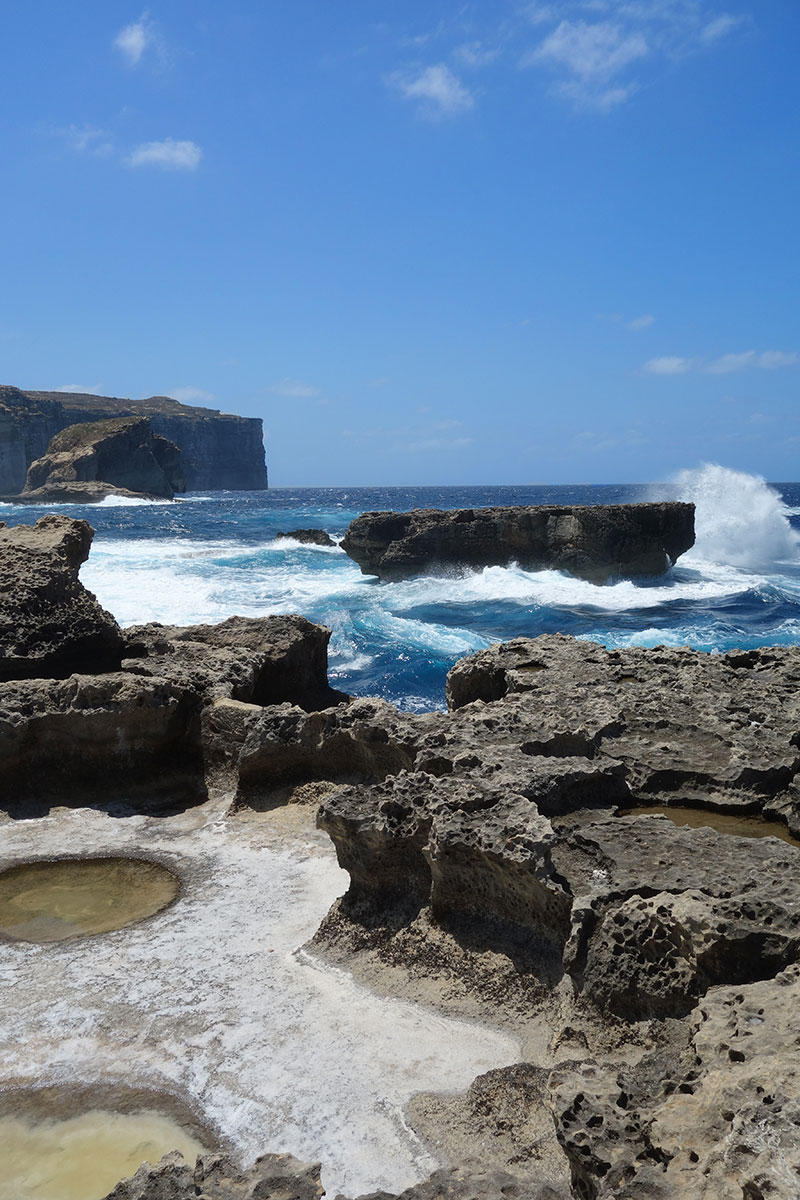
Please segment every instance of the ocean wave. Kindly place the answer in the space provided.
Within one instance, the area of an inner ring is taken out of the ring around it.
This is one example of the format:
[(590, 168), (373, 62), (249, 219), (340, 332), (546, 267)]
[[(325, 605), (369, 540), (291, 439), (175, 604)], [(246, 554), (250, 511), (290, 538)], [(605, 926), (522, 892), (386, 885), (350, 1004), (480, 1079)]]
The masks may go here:
[(679, 498), (695, 502), (695, 545), (682, 561), (702, 560), (755, 569), (768, 567), (775, 563), (797, 561), (800, 551), (800, 538), (789, 522), (790, 511), (777, 491), (760, 476), (750, 475), (714, 464), (705, 464), (699, 469), (681, 471), (674, 482)]

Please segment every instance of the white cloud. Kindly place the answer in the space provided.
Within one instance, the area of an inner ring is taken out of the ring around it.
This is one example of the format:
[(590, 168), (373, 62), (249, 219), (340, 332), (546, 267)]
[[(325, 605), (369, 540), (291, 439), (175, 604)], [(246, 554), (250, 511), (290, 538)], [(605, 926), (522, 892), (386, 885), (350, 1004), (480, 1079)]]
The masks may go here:
[(762, 352), (750, 350), (744, 352), (728, 353), (710, 360), (694, 358), (668, 357), (655, 358), (644, 364), (643, 369), (649, 373), (665, 375), (683, 374), (691, 370), (700, 371), (707, 374), (729, 374), (752, 368), (756, 369), (771, 370), (800, 365), (800, 353), (769, 350)]
[(446, 64), (440, 63), (426, 68), (414, 76), (408, 76), (397, 73), (391, 77), (391, 81), (405, 98), (419, 103), (420, 112), (430, 117), (453, 117), (468, 110), (474, 106), (474, 98), (471, 92), (463, 86), (457, 77)]
[(639, 331), (648, 328), (654, 324), (656, 318), (651, 314), (644, 314), (625, 322), (625, 326), (628, 330), (635, 331)]
[(142, 58), (147, 48), (156, 42), (155, 30), (146, 13), (145, 12), (139, 20), (125, 27), (118, 33), (113, 42), (113, 46), (122, 54), (130, 66), (136, 66)]
[(645, 363), (643, 368), (646, 372), (661, 375), (672, 375), (683, 374), (691, 370), (694, 364), (694, 360), (675, 356), (666, 356), (652, 359)]
[(543, 26), (549, 21), (558, 22), (535, 48), (523, 55), (520, 65), (524, 67), (545, 67), (557, 73), (554, 91), (580, 105), (607, 111), (625, 101), (639, 89), (642, 61), (677, 60), (699, 50), (707, 50), (725, 37), (745, 19), (723, 12), (714, 13), (705, 0), (561, 0), (558, 4), (535, 5), (527, 11), (528, 20)]
[(586, 83), (609, 79), (630, 63), (649, 54), (647, 41), (641, 32), (627, 33), (618, 25), (607, 22), (590, 23), (564, 20), (531, 55), (531, 62), (547, 61), (563, 67)]
[(708, 23), (700, 33), (700, 40), (706, 44), (710, 44), (725, 36), (742, 23), (743, 19), (741, 16), (735, 16), (728, 14), (723, 14)]
[(167, 138), (163, 140), (144, 143), (135, 148), (124, 160), (127, 167), (154, 166), (169, 170), (195, 170), (202, 159), (202, 149), (192, 141)]
[(215, 399), (214, 395), (206, 390), (190, 386), (186, 386), (173, 389), (167, 394), (172, 398), (184, 403), (201, 402), (209, 402)]
[(757, 357), (756, 352), (751, 350), (743, 353), (728, 353), (706, 364), (704, 369), (709, 373), (716, 374), (721, 374), (739, 371), (748, 367), (757, 365)]
[(282, 380), (266, 388), (267, 392), (284, 397), (301, 399), (318, 397), (321, 393), (319, 388), (299, 380), (285, 378)]
[(69, 384), (52, 389), (57, 392), (76, 394), (97, 395), (101, 394), (101, 384), (89, 385)]

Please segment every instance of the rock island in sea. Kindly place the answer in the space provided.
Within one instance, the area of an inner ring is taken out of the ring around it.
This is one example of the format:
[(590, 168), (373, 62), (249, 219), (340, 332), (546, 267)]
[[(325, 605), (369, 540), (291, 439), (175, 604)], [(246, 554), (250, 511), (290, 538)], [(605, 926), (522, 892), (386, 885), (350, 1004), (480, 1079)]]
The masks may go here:
[[(208, 1150), (196, 1168), (173, 1155), (115, 1188), (114, 1200), (318, 1196), (329, 1176), (350, 1197), (379, 1186), (408, 1198), (583, 1200), (783, 1196), (800, 1171), (800, 1097), (793, 1055), (800, 1009), (800, 752), (800, 648), (778, 647), (710, 655), (686, 649), (612, 650), (559, 635), (514, 639), (461, 660), (448, 675), (447, 713), (404, 714), (382, 700), (350, 698), (330, 687), (325, 663), (329, 631), (296, 616), (228, 620), (217, 625), (119, 627), (77, 579), (93, 535), (87, 523), (52, 514), (30, 527), (0, 528), (0, 793), (8, 816), (2, 864), (102, 850), (156, 858), (181, 878), (182, 895), (171, 907), (128, 929), (112, 954), (101, 937), (63, 941), (58, 970), (19, 941), (0, 948), (27, 968), (7, 991), (7, 1074), (18, 1089), (104, 1071), (119, 1090), (134, 1078), (203, 1115)], [(386, 1006), (383, 1020), (343, 1042), (362, 1073), (360, 1094), (330, 1086), (351, 1067), (343, 1058), (314, 1072), (302, 1042), (322, 1055), (332, 1009), (346, 1021), (370, 1005)], [(312, 981), (297, 1012), (275, 1030), (260, 971), (285, 963), (281, 992)], [(288, 901), (279, 918), (264, 904), (273, 878)], [(318, 893), (319, 918), (292, 918), (306, 894)], [(338, 901), (331, 843), (347, 879)], [(104, 1001), (81, 999), (88, 975)], [(58, 1003), (62, 1023), (51, 1030), (45, 1015)], [(68, 1004), (75, 1006), (80, 1037), (72, 1036)], [(290, 1032), (288, 1060), (276, 1049)], [(397, 1066), (409, 1075), (398, 1093)]]

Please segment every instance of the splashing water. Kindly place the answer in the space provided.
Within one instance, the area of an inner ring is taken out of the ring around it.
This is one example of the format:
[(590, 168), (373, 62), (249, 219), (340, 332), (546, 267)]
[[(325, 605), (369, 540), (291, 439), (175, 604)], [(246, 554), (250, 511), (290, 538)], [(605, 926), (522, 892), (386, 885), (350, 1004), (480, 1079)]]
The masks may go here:
[(763, 478), (713, 464), (705, 464), (699, 469), (681, 471), (675, 480), (680, 499), (694, 502), (696, 506), (696, 542), (690, 556), (696, 559), (755, 569), (798, 558), (800, 542), (789, 521), (789, 511), (777, 491), (768, 485)]

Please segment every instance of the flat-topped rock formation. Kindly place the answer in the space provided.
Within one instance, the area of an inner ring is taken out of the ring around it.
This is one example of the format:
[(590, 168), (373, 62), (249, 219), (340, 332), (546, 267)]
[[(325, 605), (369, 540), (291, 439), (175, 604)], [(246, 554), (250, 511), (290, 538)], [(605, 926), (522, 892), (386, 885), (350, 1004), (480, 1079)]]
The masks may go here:
[(153, 432), (148, 417), (121, 417), (69, 426), (51, 439), (45, 455), (32, 463), (28, 470), (23, 494), (13, 499), (19, 503), (96, 502), (112, 494), (153, 499), (173, 499), (175, 494), (186, 490), (182, 453), (176, 445)]
[(398, 580), (436, 569), (475, 568), (517, 562), (522, 568), (563, 570), (594, 583), (604, 583), (615, 577), (633, 578), (660, 575), (694, 544), (694, 504), (673, 502), (593, 506), (546, 506), (364, 513), (351, 523), (340, 546), (360, 565), (362, 572), (387, 580)]
[(154, 432), (175, 443), (183, 453), (183, 466), (187, 490), (254, 490), (268, 487), (264, 454), (262, 420), (255, 418), (245, 418), (202, 407), (185, 405), (169, 397), (159, 396), (139, 400), (60, 392), (27, 391), (7, 385), (0, 387), (0, 494), (16, 494), (22, 491), (29, 464), (45, 454), (51, 438), (67, 426), (127, 416), (148, 417)]

